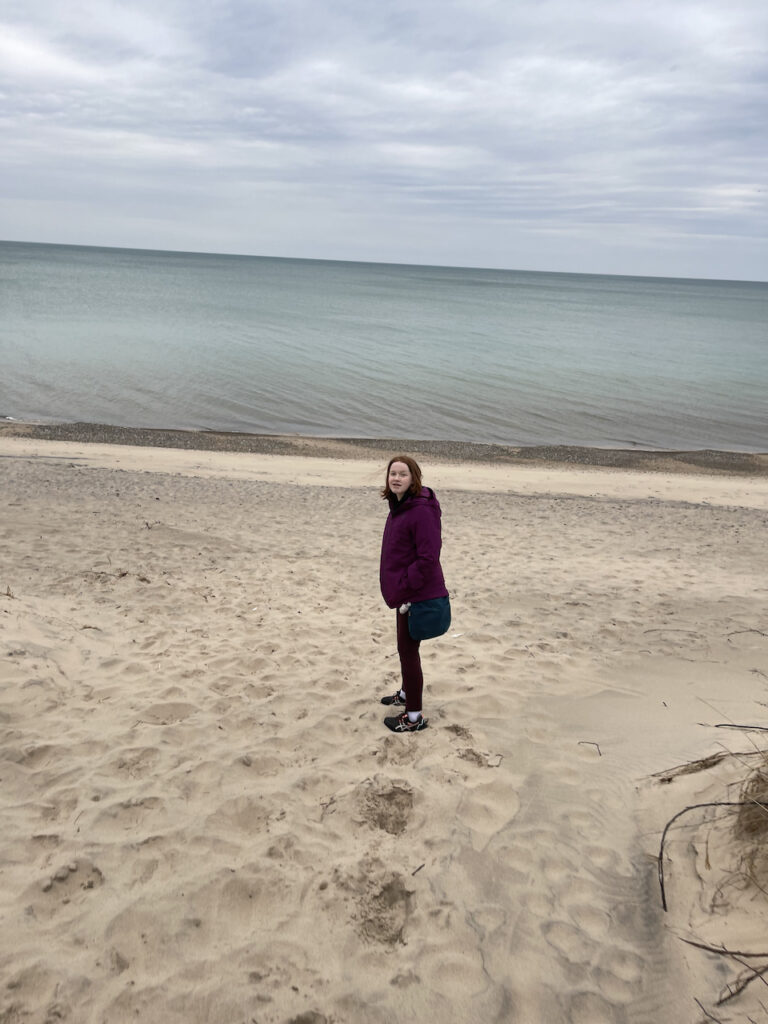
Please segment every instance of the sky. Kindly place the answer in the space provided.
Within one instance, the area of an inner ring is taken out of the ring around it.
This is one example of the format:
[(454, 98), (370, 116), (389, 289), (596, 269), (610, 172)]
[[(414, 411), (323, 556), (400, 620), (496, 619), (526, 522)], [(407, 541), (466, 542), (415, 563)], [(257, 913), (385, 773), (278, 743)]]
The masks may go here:
[(761, 0), (276, 0), (0, 0), (0, 239), (292, 257), (556, 271), (768, 280), (768, 2)]

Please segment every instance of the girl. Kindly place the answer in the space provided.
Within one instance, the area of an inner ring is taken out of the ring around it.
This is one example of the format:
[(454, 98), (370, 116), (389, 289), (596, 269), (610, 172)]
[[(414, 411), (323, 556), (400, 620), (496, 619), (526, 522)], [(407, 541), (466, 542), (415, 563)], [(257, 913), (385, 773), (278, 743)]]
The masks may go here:
[(382, 705), (406, 708), (399, 716), (384, 718), (384, 724), (394, 732), (417, 732), (427, 727), (429, 721), (422, 716), (423, 678), (419, 653), (420, 642), (412, 639), (409, 633), (407, 607), (412, 602), (448, 596), (440, 563), (441, 539), (441, 509), (433, 490), (422, 486), (421, 470), (415, 460), (406, 455), (396, 455), (388, 464), (382, 497), (389, 502), (390, 511), (385, 525), (381, 549), (380, 580), (383, 598), (390, 608), (397, 608), (397, 645), (401, 668), (402, 686), (395, 694), (381, 698)]

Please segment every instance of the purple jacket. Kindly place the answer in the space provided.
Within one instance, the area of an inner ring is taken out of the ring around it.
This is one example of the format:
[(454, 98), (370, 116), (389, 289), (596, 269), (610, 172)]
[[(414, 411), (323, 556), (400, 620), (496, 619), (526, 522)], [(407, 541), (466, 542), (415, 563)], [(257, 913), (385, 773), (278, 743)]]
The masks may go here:
[(390, 511), (385, 525), (381, 549), (380, 580), (383, 598), (391, 609), (403, 603), (448, 596), (439, 559), (441, 548), (441, 512), (439, 503), (432, 489), (423, 487), (420, 495), (408, 495), (400, 501), (393, 495), (390, 499)]

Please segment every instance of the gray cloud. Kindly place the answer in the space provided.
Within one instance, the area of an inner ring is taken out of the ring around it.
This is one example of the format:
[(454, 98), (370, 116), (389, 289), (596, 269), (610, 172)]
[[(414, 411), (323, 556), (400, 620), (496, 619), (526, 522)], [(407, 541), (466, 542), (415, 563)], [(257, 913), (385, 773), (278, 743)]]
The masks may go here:
[(304, 256), (594, 271), (766, 279), (767, 249), (765, 181), (768, 11), (761, 0), (641, 3), (622, 0), (522, 3), (470, 0), (374, 3), (366, 0), (223, 2), (160, 0), (150, 3), (30, 1), (5, 7), (0, 49), (3, 137), (2, 235), (8, 238)]

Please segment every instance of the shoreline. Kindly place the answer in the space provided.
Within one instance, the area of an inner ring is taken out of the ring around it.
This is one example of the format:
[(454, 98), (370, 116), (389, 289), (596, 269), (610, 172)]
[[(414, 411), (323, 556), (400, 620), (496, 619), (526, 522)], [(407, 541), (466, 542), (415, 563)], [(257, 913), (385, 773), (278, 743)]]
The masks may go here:
[(158, 428), (128, 427), (82, 422), (51, 424), (7, 420), (0, 422), (0, 439), (5, 438), (176, 449), (205, 452), (242, 453), (356, 460), (382, 459), (403, 450), (436, 463), (464, 463), (502, 466), (608, 468), (646, 472), (680, 473), (753, 477), (768, 477), (768, 453), (749, 453), (705, 449), (689, 451), (679, 450), (613, 449), (560, 445), (521, 446), (442, 440), (421, 440), (397, 438), (337, 438)]

